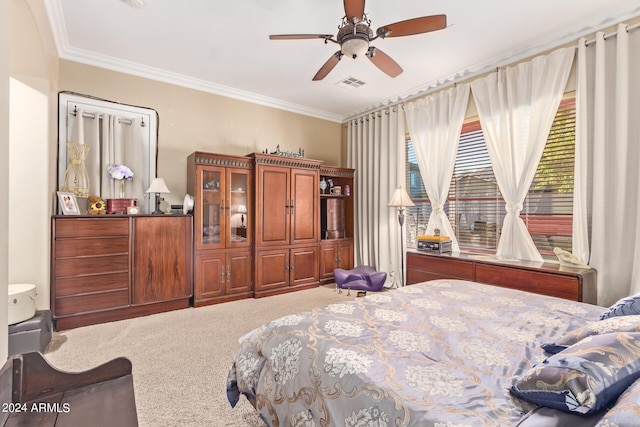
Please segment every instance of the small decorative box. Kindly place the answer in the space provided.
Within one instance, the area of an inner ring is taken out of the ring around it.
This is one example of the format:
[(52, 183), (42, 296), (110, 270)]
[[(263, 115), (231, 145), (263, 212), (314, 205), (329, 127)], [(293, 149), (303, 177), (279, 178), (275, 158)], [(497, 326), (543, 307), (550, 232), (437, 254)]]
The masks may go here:
[(435, 236), (419, 235), (418, 240), (417, 249), (421, 251), (437, 253), (452, 253), (451, 238), (447, 236)]
[(137, 199), (121, 198), (115, 199), (106, 199), (106, 208), (107, 214), (113, 214), (120, 213), (127, 214), (127, 208), (130, 207), (137, 206)]

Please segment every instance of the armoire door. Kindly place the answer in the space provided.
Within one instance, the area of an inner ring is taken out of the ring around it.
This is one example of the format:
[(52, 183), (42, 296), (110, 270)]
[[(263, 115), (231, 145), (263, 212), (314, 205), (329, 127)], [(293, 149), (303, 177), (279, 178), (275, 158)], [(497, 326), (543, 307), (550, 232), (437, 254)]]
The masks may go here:
[(201, 167), (197, 169), (196, 184), (195, 226), (196, 234), (195, 238), (197, 250), (212, 249), (221, 249), (225, 248), (225, 232), (226, 224), (225, 205), (226, 201), (225, 194), (225, 169), (221, 167)]
[(252, 193), (251, 189), (252, 185), (252, 171), (245, 169), (227, 168), (226, 173), (226, 198), (225, 209), (227, 228), (225, 231), (226, 239), (225, 243), (227, 248), (251, 247), (252, 242), (253, 216), (251, 199)]
[(226, 272), (225, 253), (214, 252), (212, 253), (204, 253), (196, 255), (194, 285), (194, 296), (196, 301), (200, 299), (211, 298), (221, 296), (225, 294)]
[(338, 265), (338, 259), (339, 255), (338, 251), (338, 247), (335, 242), (331, 241), (328, 242), (324, 241), (319, 245), (320, 251), (320, 279), (332, 280), (334, 271)]
[(338, 245), (338, 263), (337, 267), (342, 269), (349, 270), (354, 268), (354, 244), (352, 239), (340, 241)]
[(226, 294), (228, 295), (245, 292), (252, 292), (252, 260), (251, 251), (244, 251), (242, 252), (236, 252), (228, 253), (226, 258), (226, 272), (227, 276), (226, 289)]
[(316, 170), (300, 169), (291, 169), (291, 199), (290, 203), (291, 217), (291, 244), (315, 243), (319, 241), (319, 175)]
[(257, 251), (256, 260), (256, 283), (255, 290), (256, 294), (265, 291), (285, 288), (289, 286), (290, 264), (289, 249), (277, 249), (262, 251)]
[(290, 279), (289, 286), (298, 286), (307, 284), (318, 283), (319, 271), (319, 266), (318, 245), (313, 246), (292, 248), (290, 251), (290, 261), (289, 265), (290, 275)]
[(257, 246), (276, 246), (289, 244), (290, 234), (290, 168), (262, 166), (258, 168), (257, 190), (257, 201), (256, 242)]

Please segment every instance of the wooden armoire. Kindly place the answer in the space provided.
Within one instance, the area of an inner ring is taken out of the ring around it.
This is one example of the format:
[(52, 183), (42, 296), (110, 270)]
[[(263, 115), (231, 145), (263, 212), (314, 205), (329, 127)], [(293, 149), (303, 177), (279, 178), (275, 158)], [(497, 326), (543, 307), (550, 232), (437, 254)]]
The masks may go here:
[[(312, 287), (332, 282), (334, 268), (353, 268), (353, 214), (354, 170), (323, 165), (321, 161), (273, 154), (255, 153), (244, 156), (232, 156), (212, 153), (194, 152), (188, 159), (188, 192), (194, 196), (194, 306), (209, 304), (242, 298), (268, 296)], [(326, 220), (328, 206), (340, 206), (341, 220), (339, 233), (328, 232)], [(331, 186), (321, 192), (320, 179), (342, 189), (339, 194), (331, 193)]]
[(252, 155), (255, 161), (256, 226), (255, 253), (255, 283), (254, 296), (260, 297), (319, 285), (319, 266), (318, 245), (320, 238), (320, 206), (319, 183), (320, 161), (257, 153)]

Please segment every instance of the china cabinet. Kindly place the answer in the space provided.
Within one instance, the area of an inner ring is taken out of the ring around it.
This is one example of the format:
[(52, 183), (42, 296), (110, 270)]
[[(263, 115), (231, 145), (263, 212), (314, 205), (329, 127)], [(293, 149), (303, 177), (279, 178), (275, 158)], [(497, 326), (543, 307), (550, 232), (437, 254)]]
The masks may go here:
[(252, 277), (253, 213), (252, 189), (253, 185), (253, 162), (251, 158), (199, 152), (194, 152), (188, 159), (187, 191), (194, 196), (194, 207), (193, 211), (195, 223), (194, 232), (195, 247), (194, 290), (193, 305), (197, 306), (250, 297), (253, 295)]
[(266, 154), (254, 153), (252, 156), (255, 162), (256, 213), (255, 270), (256, 279), (254, 296), (260, 297), (319, 285), (319, 268), (318, 247), (320, 232), (319, 222), (320, 210), (319, 179), (320, 161)]
[(193, 268), (192, 255), (192, 217), (188, 215), (102, 215), (96, 216), (52, 216), (51, 239), (51, 307), (55, 328), (61, 330), (188, 307), (192, 293)]

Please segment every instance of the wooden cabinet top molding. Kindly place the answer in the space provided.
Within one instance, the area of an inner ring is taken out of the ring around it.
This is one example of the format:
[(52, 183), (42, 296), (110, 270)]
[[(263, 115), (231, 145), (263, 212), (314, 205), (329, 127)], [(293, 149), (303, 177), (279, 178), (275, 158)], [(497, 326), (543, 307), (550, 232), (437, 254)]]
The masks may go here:
[(252, 169), (253, 167), (253, 159), (249, 157), (232, 156), (228, 155), (199, 152), (195, 152), (190, 156), (194, 156), (194, 164), (205, 165), (243, 168)]
[(277, 166), (297, 168), (319, 170), (322, 163), (322, 161), (318, 160), (309, 159), (276, 155), (257, 153), (252, 154), (257, 165), (262, 165)]
[(320, 169), (320, 174), (323, 175), (337, 176), (350, 178), (354, 177), (355, 173), (355, 169), (329, 166), (322, 165)]

